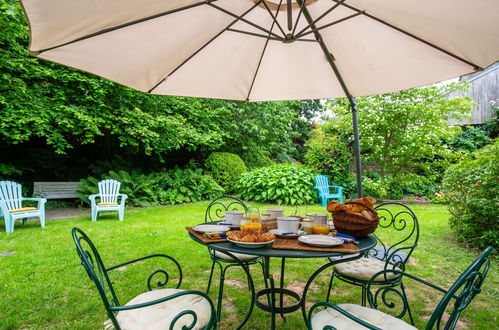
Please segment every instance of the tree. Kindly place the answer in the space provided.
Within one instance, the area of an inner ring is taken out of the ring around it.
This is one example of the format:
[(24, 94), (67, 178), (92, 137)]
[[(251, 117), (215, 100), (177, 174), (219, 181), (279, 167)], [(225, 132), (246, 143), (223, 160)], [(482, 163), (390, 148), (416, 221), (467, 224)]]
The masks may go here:
[[(469, 96), (450, 99), (445, 98), (443, 90), (464, 88), (463, 84), (452, 84), (444, 87), (433, 86), (422, 88), (417, 88), (394, 93), (358, 98), (360, 141), (362, 157), (367, 169), (377, 173), (388, 184), (399, 185), (398, 190), (394, 195), (399, 195), (416, 188), (400, 187), (400, 185), (412, 185), (416, 181), (421, 180), (422, 185), (432, 182), (439, 182), (444, 171), (454, 159), (455, 155), (446, 143), (456, 137), (461, 131), (460, 126), (450, 126), (447, 121), (450, 117), (459, 118), (471, 112), (474, 103)], [(332, 100), (327, 103), (327, 107), (331, 110), (334, 116), (331, 120), (337, 131), (347, 140), (351, 140), (352, 132), (351, 115), (345, 100)]]
[(240, 154), (243, 159), (255, 162), (261, 159), (294, 152), (295, 127), (302, 126), (311, 110), (309, 104), (298, 101), (288, 102), (264, 102), (256, 103), (151, 95), (145, 94), (92, 75), (32, 57), (28, 53), (29, 33), (26, 21), (18, 2), (0, 0), (0, 114), (2, 118), (0, 125), (0, 175), (19, 176), (29, 173), (38, 179), (76, 179), (88, 176), (90, 170), (95, 176), (113, 169), (141, 169), (145, 171), (164, 166), (172, 167), (177, 163), (187, 162), (191, 157), (201, 161), (212, 151), (228, 151)]

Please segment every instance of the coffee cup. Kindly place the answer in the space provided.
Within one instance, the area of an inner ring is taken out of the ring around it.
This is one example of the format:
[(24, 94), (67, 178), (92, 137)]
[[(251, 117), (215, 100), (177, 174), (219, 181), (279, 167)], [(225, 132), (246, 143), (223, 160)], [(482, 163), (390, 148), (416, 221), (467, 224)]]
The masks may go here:
[(281, 234), (286, 233), (296, 233), (300, 227), (300, 225), (299, 218), (293, 217), (280, 217), (278, 218), (277, 219), (277, 228), (278, 230)]
[(271, 218), (277, 218), (282, 217), (284, 216), (284, 212), (283, 209), (270, 209), (265, 212), (269, 213)]
[(225, 214), (225, 222), (234, 225), (240, 225), (241, 219), (243, 217), (244, 213), (243, 211), (226, 211)]

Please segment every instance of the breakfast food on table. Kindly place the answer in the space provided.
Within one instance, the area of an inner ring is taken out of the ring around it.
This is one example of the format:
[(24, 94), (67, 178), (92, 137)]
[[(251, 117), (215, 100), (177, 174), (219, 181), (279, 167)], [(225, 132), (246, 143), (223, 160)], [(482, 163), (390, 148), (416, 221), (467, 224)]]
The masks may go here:
[(378, 225), (379, 221), (379, 216), (374, 208), (375, 199), (368, 197), (361, 198), (349, 201), (341, 204), (332, 200), (327, 206), (327, 210), (332, 213), (333, 221), (335, 229), (340, 233), (350, 235), (356, 237), (364, 237), (374, 232)]
[(335, 212), (344, 211), (348, 210), (348, 205), (342, 204), (338, 202), (334, 201), (332, 201), (327, 204), (327, 210), (330, 212)]
[(269, 232), (264, 232), (260, 230), (254, 231), (256, 230), (242, 230), (240, 231), (232, 231), (228, 233), (227, 237), (232, 240), (242, 242), (265, 242), (272, 241), (275, 237), (275, 235)]
[(370, 218), (370, 213), (366, 211), (366, 208), (373, 208), (375, 200), (370, 197), (363, 197), (358, 199), (353, 200), (351, 201), (358, 204), (342, 204), (336, 201), (332, 201), (327, 204), (327, 210), (332, 213), (337, 212), (345, 211), (345, 212), (354, 214), (355, 213), (365, 215), (365, 217), (368, 213)]

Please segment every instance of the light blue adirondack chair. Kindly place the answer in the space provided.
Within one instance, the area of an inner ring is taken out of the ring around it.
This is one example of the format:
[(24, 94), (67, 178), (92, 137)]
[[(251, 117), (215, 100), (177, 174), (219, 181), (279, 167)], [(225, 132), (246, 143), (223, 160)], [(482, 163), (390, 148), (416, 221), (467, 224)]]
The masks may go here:
[[(315, 179), (316, 179), (316, 183), (314, 189), (318, 190), (318, 199), (322, 198), (322, 206), (325, 207), (327, 206), (328, 200), (334, 199), (338, 199), (340, 203), (343, 203), (342, 190), (343, 188), (340, 186), (329, 185), (328, 181), (328, 177), (324, 175), (317, 175)], [(336, 192), (331, 194), (330, 188), (335, 188)]]
[[(99, 182), (98, 185), (99, 190), (99, 194), (95, 194), (88, 197), (91, 203), (91, 211), (92, 221), (95, 222), (97, 218), (99, 212), (104, 211), (114, 211), (118, 212), (119, 220), (124, 221), (125, 200), (129, 197), (125, 194), (119, 193), (121, 183), (115, 180), (108, 179)], [(96, 202), (96, 198), (100, 198), (100, 202)], [(118, 198), (121, 197), (119, 204), (118, 202)]]
[[(29, 217), (39, 217), (42, 229), (45, 227), (45, 204), (47, 200), (44, 198), (28, 198), (22, 197), (22, 187), (20, 184), (10, 181), (0, 181), (0, 208), (4, 218), (6, 231), (7, 234), (12, 233), (14, 229), (15, 220), (22, 219), (24, 225)], [(23, 208), (22, 203), (24, 201), (37, 201), (38, 205), (35, 209), (29, 208)]]

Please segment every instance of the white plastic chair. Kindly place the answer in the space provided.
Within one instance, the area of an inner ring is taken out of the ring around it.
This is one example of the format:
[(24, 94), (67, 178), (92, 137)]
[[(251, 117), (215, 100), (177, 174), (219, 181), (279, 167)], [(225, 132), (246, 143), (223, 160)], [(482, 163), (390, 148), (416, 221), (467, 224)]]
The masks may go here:
[[(91, 203), (91, 210), (92, 222), (95, 222), (97, 218), (99, 212), (104, 211), (114, 211), (118, 212), (119, 221), (124, 221), (125, 200), (129, 197), (125, 194), (119, 193), (121, 183), (115, 180), (109, 179), (108, 180), (104, 180), (98, 183), (99, 194), (93, 194), (88, 197)], [(99, 197), (100, 202), (95, 201)], [(118, 201), (119, 196), (121, 199), (119, 203)]]
[[(22, 197), (22, 187), (20, 184), (10, 181), (0, 181), (0, 206), (5, 222), (6, 233), (8, 234), (14, 231), (15, 220), (22, 219), (24, 225), (28, 217), (39, 217), (42, 229), (45, 227), (45, 208), (44, 206), (47, 200), (44, 198), (28, 198)], [(32, 207), (22, 207), (22, 201), (37, 201), (38, 205), (36, 208)]]

